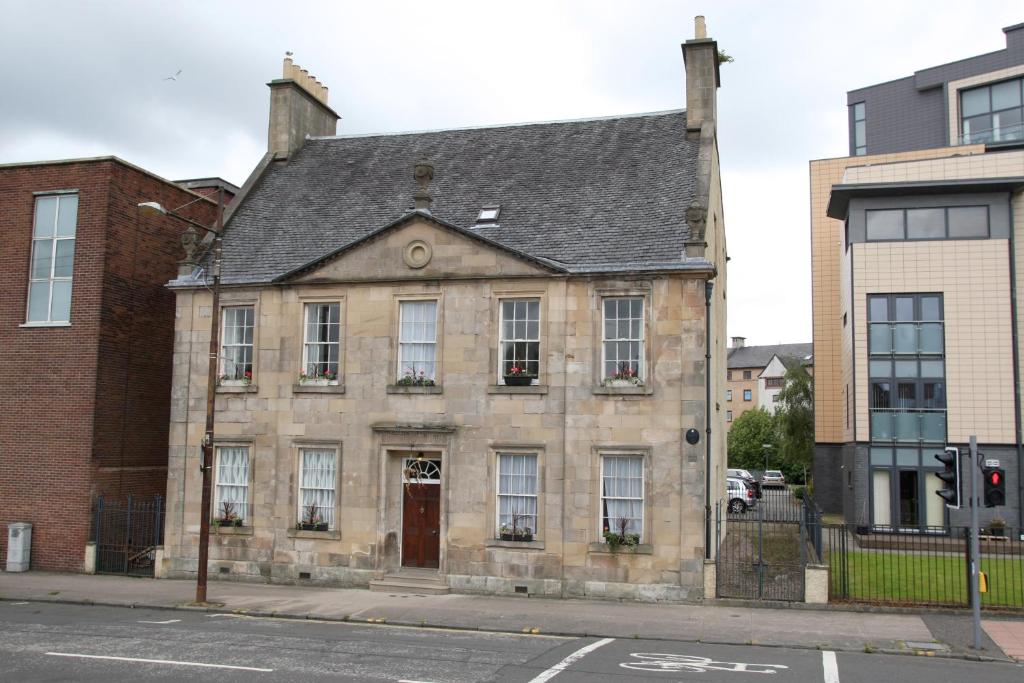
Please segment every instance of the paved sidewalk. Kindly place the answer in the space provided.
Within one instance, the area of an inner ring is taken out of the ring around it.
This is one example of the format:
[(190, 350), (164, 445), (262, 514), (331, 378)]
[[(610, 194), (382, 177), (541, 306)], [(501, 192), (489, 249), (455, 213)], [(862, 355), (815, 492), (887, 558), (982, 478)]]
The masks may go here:
[(988, 635), (1003, 651), (1006, 655), (1020, 662), (1024, 662), (1024, 621), (1018, 620), (982, 620), (982, 627)]
[[(564, 635), (659, 639), (731, 644), (750, 644), (816, 648), (847, 651), (921, 651), (939, 654), (961, 650), (940, 645), (922, 618), (916, 615), (704, 605), (679, 605), (461, 595), (430, 596), (378, 593), (360, 589), (341, 589), (215, 581), (209, 582), (208, 599), (218, 604), (213, 610), (279, 616), (407, 625)], [(142, 579), (129, 577), (38, 572), (15, 573), (0, 572), (0, 599), (27, 600), (168, 608), (188, 608), (194, 597), (195, 581)], [(1002, 658), (1001, 652), (984, 652), (984, 656)]]

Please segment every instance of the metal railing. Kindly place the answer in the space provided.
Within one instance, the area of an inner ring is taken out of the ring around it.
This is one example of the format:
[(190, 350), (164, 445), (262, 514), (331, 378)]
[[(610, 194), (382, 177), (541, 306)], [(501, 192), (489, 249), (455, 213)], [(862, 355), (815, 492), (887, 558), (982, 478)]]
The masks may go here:
[(100, 573), (113, 573), (146, 576), (152, 576), (154, 571), (156, 548), (163, 544), (164, 509), (163, 500), (159, 495), (147, 500), (140, 500), (129, 495), (125, 501), (109, 501), (100, 496), (93, 504), (91, 538), (96, 547), (96, 571)]
[[(829, 569), (830, 601), (888, 605), (951, 607), (970, 607), (969, 572), (969, 527), (929, 527), (914, 533), (891, 533), (875, 531), (864, 533), (865, 529), (851, 525), (825, 525), (821, 523), (808, 525), (810, 537), (820, 532), (820, 558)], [(980, 571), (986, 574), (987, 591), (981, 594), (981, 607), (988, 609), (1024, 609), (1024, 544), (1021, 540), (1021, 529), (1005, 528), (1001, 537), (989, 534), (979, 536), (981, 554)]]

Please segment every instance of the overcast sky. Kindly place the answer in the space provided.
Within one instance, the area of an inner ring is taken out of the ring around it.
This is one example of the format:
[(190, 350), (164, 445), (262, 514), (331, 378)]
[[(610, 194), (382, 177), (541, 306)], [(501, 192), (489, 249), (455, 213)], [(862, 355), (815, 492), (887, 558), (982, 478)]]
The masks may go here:
[(721, 67), (719, 130), (729, 255), (729, 335), (747, 336), (749, 344), (811, 341), (808, 160), (847, 155), (845, 91), (913, 74), (918, 69), (1004, 48), (1003, 27), (1024, 21), (1022, 2), (817, 2), (643, 1), (393, 2), (143, 2), (139, 0), (79, 2), (0, 1), (0, 163), (114, 154), (169, 179), (220, 176), (240, 186), (266, 149), (269, 80), (279, 77), (285, 50), (330, 88), (330, 105), (342, 115), (338, 134), (374, 133), (588, 117), (683, 108), (686, 102), (680, 42), (693, 36), (693, 15), (705, 14), (709, 33), (736, 61)]

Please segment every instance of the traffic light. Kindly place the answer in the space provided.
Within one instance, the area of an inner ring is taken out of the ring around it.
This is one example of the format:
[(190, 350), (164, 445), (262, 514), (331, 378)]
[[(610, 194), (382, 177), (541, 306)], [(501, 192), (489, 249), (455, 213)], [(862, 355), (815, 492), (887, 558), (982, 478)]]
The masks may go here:
[(1005, 472), (1002, 468), (994, 467), (983, 468), (984, 482), (983, 499), (986, 507), (993, 507), (1005, 505)]
[(944, 470), (934, 474), (944, 483), (944, 487), (936, 492), (945, 502), (948, 508), (959, 509), (961, 504), (960, 455), (957, 447), (946, 447), (943, 453), (935, 454), (935, 458), (944, 465)]

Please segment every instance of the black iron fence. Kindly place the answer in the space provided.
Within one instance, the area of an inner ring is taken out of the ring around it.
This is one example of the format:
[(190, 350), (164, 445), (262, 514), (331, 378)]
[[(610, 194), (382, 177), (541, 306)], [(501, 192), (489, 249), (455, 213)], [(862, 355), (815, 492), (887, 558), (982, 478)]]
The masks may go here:
[(112, 573), (145, 576), (153, 576), (155, 564), (156, 547), (163, 545), (163, 532), (164, 514), (163, 499), (159, 496), (143, 500), (128, 496), (126, 500), (109, 501), (100, 496), (93, 504), (92, 539), (96, 548), (96, 571), (100, 573)]
[[(810, 537), (820, 533), (820, 560), (829, 570), (829, 599), (833, 602), (851, 602), (886, 605), (970, 607), (969, 570), (969, 527), (943, 527), (927, 528), (917, 533), (892, 533), (873, 531), (851, 525), (816, 525), (808, 526)], [(985, 576), (981, 601), (982, 608), (1001, 609), (1024, 609), (1024, 548), (1019, 529), (1006, 528), (1001, 535), (980, 535), (980, 570)]]

